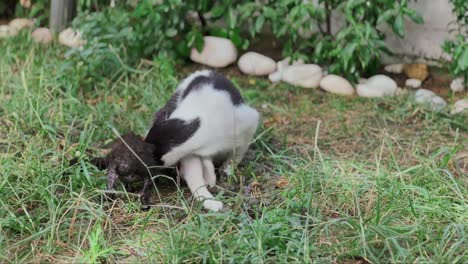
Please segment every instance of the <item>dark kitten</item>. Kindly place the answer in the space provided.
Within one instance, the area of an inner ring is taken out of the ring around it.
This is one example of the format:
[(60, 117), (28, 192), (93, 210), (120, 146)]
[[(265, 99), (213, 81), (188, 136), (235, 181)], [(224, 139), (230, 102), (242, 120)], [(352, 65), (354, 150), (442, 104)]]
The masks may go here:
[(147, 168), (158, 165), (157, 164), (153, 157), (154, 145), (144, 142), (142, 138), (131, 132), (118, 139), (112, 144), (111, 152), (104, 158), (97, 158), (92, 161), (98, 168), (103, 169), (107, 168), (107, 177), (108, 179), (107, 190), (114, 190), (114, 187), (117, 181), (121, 181), (125, 186), (130, 186), (130, 184), (139, 183), (143, 182), (143, 186), (139, 192), (141, 198), (141, 202), (144, 207), (149, 205), (151, 191), (153, 187), (153, 183), (151, 177), (158, 174), (158, 170), (154, 168)]

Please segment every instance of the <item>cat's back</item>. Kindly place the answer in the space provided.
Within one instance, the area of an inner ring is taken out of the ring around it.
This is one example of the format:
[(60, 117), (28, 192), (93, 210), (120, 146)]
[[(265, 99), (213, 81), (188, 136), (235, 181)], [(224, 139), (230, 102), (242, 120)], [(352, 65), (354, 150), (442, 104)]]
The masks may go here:
[(210, 70), (204, 70), (195, 72), (181, 82), (176, 91), (179, 97), (177, 107), (170, 118), (179, 118), (184, 119), (198, 117), (202, 119), (211, 119), (228, 118), (234, 114), (234, 110), (245, 103), (239, 91), (230, 80), (221, 74)]

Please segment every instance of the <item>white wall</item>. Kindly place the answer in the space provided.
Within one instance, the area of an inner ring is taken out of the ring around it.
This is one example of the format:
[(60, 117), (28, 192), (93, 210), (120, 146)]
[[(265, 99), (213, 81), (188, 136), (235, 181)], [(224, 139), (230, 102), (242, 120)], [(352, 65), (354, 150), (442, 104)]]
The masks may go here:
[[(405, 24), (406, 28), (405, 37), (402, 39), (393, 34), (388, 34), (386, 41), (391, 49), (396, 53), (402, 55), (406, 55), (435, 60), (443, 58), (444, 59), (450, 59), (442, 52), (441, 45), (448, 38), (453, 37), (454, 34), (451, 34), (449, 28), (449, 24), (455, 20), (455, 16), (452, 12), (452, 6), (449, 0), (419, 0), (416, 2), (412, 1), (411, 7), (419, 12), (424, 17), (424, 24), (416, 24), (411, 21), (407, 20)], [(388, 60), (395, 60), (390, 58), (385, 58)], [(450, 26), (453, 30), (453, 25)]]
[[(456, 18), (452, 11), (452, 6), (449, 0), (412, 0), (409, 5), (424, 17), (424, 24), (416, 24), (409, 19), (405, 18), (405, 35), (403, 39), (396, 35), (389, 26), (383, 26), (381, 30), (388, 32), (386, 42), (391, 50), (395, 53), (396, 57), (391, 57), (385, 56), (382, 58), (384, 63), (407, 61), (408, 62), (416, 60), (421, 61), (433, 61), (441, 59), (450, 59), (447, 55), (443, 53), (441, 46), (444, 41), (454, 35), (450, 33), (449, 26)], [(332, 32), (336, 33), (344, 24), (344, 19), (341, 14), (334, 12), (332, 15)]]

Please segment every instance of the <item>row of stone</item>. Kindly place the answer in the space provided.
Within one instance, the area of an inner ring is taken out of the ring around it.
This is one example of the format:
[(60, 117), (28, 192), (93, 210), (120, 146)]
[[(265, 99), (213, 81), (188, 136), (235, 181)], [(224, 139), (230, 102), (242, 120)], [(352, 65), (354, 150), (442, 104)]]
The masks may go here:
[[(192, 49), (190, 59), (195, 62), (217, 68), (222, 68), (236, 62), (241, 72), (249, 75), (260, 76), (268, 76), (269, 80), (273, 82), (277, 82), (282, 81), (297, 86), (309, 88), (314, 88), (319, 87), (328, 92), (347, 96), (352, 95), (356, 92), (360, 97), (374, 97), (393, 96), (402, 91), (394, 80), (387, 76), (381, 74), (373, 76), (368, 79), (361, 79), (355, 90), (351, 83), (343, 77), (332, 74), (326, 74), (319, 65), (313, 64), (306, 64), (301, 60), (290, 63), (290, 57), (275, 63), (273, 59), (256, 52), (248, 52), (244, 54), (237, 60), (238, 55), (237, 50), (233, 43), (228, 39), (210, 36), (204, 37), (204, 48), (200, 53), (196, 49)], [(385, 71), (392, 73), (403, 73), (410, 78), (406, 80), (405, 85), (415, 89), (420, 88), (422, 83), (429, 75), (427, 64), (393, 64), (385, 66)], [(447, 103), (442, 98), (431, 91), (424, 89), (419, 89), (415, 94), (415, 102), (428, 105), (433, 111), (440, 111), (447, 107)], [(463, 90), (463, 80), (455, 79), (451, 86), (454, 92)], [(467, 106), (467, 100), (460, 100), (455, 105), (453, 112), (459, 112)], [(461, 89), (457, 86), (454, 90), (454, 83), (461, 85)]]
[[(255, 52), (247, 52), (240, 57), (237, 64), (240, 70), (245, 74), (259, 76), (267, 76), (273, 82), (282, 81), (297, 86), (312, 88), (319, 87), (328, 92), (347, 96), (355, 94), (355, 90), (349, 81), (338, 75), (324, 73), (321, 67), (315, 64), (305, 64), (301, 59), (290, 64), (290, 57), (277, 62), (270, 58)], [(192, 48), (190, 58), (195, 62), (217, 68), (225, 67), (237, 61), (237, 49), (229, 39), (207, 36), (204, 39), (204, 49), (200, 52)], [(373, 97), (394, 96), (401, 90), (393, 79), (385, 75), (376, 75), (368, 79), (361, 79), (356, 87), (356, 93), (362, 97)], [(408, 65), (398, 64), (392, 64), (385, 67), (386, 72), (397, 73), (404, 73), (411, 78), (406, 81), (406, 87), (419, 88), (428, 75), (427, 64), (412, 64)], [(429, 90), (419, 89), (415, 94), (415, 101), (430, 106), (431, 110), (440, 111), (448, 105), (443, 99)], [(7, 25), (0, 26), (0, 37), (16, 35), (20, 30), (34, 27), (34, 21), (22, 18), (13, 20)], [(86, 41), (82, 39), (80, 33), (69, 28), (59, 33), (59, 43), (69, 47), (76, 48), (85, 45)], [(32, 38), (39, 43), (47, 44), (53, 41), (53, 35), (48, 28), (37, 28), (31, 34)], [(463, 79), (457, 79), (452, 82), (451, 87), (454, 92), (463, 90)], [(456, 103), (453, 112), (459, 112), (466, 108), (468, 104), (466, 99)]]
[[(30, 19), (21, 18), (17, 18), (10, 21), (9, 25), (0, 25), (0, 38), (5, 38), (15, 36), (23, 29), (30, 29), (34, 27), (34, 20)], [(70, 28), (68, 28), (59, 33), (59, 43), (66, 46), (75, 48), (80, 47), (86, 44), (86, 41), (82, 39), (81, 34), (77, 32)], [(44, 27), (40, 27), (33, 30), (31, 34), (32, 39), (36, 42), (42, 44), (47, 45), (52, 42), (54, 38), (52, 33), (49, 29)]]
[[(429, 72), (427, 64), (418, 63), (420, 64), (392, 64), (385, 66), (384, 70), (390, 73), (399, 74), (403, 73), (407, 75), (410, 79), (406, 80), (405, 85), (411, 88), (419, 88), (424, 80), (429, 76)], [(464, 91), (465, 87), (464, 83), (464, 79), (461, 77), (453, 79), (450, 85), (450, 89), (455, 93)]]

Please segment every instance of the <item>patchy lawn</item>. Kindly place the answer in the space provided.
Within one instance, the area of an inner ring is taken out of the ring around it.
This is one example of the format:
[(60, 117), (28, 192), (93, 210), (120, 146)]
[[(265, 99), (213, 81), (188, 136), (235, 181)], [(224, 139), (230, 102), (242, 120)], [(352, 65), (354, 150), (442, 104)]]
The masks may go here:
[[(111, 127), (123, 134), (128, 130), (144, 134), (154, 112), (168, 99), (177, 82), (196, 67), (191, 66), (176, 70), (166, 61), (143, 62), (131, 75), (118, 75), (114, 81), (102, 80), (83, 86), (82, 70), (66, 62), (62, 55), (67, 51), (57, 46), (45, 48), (13, 39), (0, 43), (0, 262), (168, 262), (279, 263), (289, 262), (346, 263), (414, 263), (467, 263), (466, 249), (468, 220), (467, 193), (468, 126), (466, 113), (454, 116), (444, 113), (432, 113), (414, 104), (410, 93), (395, 98), (373, 99), (340, 97), (312, 89), (300, 89), (284, 84), (272, 85), (266, 79), (242, 77), (233, 69), (223, 70), (240, 88), (247, 101), (262, 112), (263, 120), (250, 151), (233, 178), (220, 178), (217, 193), (228, 209), (220, 213), (207, 212), (191, 199), (186, 186), (179, 187), (169, 181), (154, 196), (155, 207), (146, 212), (140, 211), (138, 201), (130, 194), (113, 201), (107, 200), (104, 193), (106, 177), (88, 162), (90, 154), (100, 153), (116, 136)], [(448, 101), (453, 102), (467, 93), (455, 96), (448, 94)], [(77, 156), (81, 161), (69, 166), (69, 160)]]

